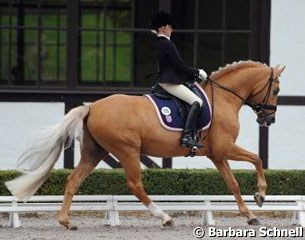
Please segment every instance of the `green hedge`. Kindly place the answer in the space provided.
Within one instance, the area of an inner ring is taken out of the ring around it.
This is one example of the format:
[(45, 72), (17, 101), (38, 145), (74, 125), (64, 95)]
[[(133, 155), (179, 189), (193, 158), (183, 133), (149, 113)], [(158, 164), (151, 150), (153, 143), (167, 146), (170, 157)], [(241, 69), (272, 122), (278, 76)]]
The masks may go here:
[[(143, 170), (143, 183), (148, 194), (155, 195), (159, 194), (176, 195), (201, 195), (217, 195), (230, 194), (224, 182), (221, 178), (216, 170), (191, 170), (157, 169), (150, 169), (148, 170)], [(130, 194), (125, 184), (125, 178), (123, 170), (96, 170), (86, 179), (81, 188), (79, 194), (87, 194), (91, 195), (98, 194), (116, 194), (114, 195)], [(305, 171), (297, 170), (290, 171), (276, 170), (267, 170), (265, 172), (268, 184), (267, 194), (272, 195), (305, 195), (305, 184), (303, 184), (305, 177)], [(36, 194), (47, 195), (60, 195), (64, 193), (65, 180), (72, 170), (54, 170), (48, 179), (39, 190)], [(256, 182), (256, 176), (255, 171), (245, 170), (235, 170), (234, 173), (239, 183), (242, 194), (251, 195), (257, 191)], [(20, 174), (15, 171), (0, 171), (0, 195), (10, 195), (3, 182), (13, 179)]]

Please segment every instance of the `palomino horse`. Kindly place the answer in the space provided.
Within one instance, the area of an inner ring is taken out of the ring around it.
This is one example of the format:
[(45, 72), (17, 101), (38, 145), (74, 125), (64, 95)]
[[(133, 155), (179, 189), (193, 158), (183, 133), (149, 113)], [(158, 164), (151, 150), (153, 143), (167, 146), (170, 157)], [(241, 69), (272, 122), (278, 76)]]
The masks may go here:
[[(71, 201), (82, 183), (95, 167), (108, 153), (112, 153), (121, 163), (125, 172), (127, 186), (131, 191), (154, 215), (162, 220), (163, 225), (172, 225), (171, 217), (167, 214), (151, 200), (144, 190), (141, 180), (140, 153), (160, 157), (168, 157), (185, 156), (190, 150), (179, 146), (181, 134), (177, 132), (169, 131), (160, 126), (153, 104), (144, 96), (130, 96), (117, 94), (97, 101), (89, 105), (74, 108), (66, 115), (60, 123), (49, 130), (24, 153), (19, 160), (19, 168), (27, 169), (22, 176), (6, 183), (9, 190), (18, 198), (24, 200), (32, 196), (45, 180), (56, 162), (67, 139), (73, 139), (75, 132), (80, 132), (81, 152), (81, 159), (79, 164), (67, 178), (63, 203), (59, 215), (59, 222), (68, 229), (76, 228), (70, 223), (69, 214)], [(279, 66), (272, 68), (257, 62), (248, 61), (235, 63), (226, 66), (211, 74), (209, 81), (200, 85), (206, 92), (213, 107), (213, 117), (212, 124), (209, 130), (201, 135), (206, 137), (200, 141), (205, 146), (197, 152), (199, 156), (206, 156), (212, 160), (229, 188), (234, 195), (242, 215), (248, 218), (248, 224), (259, 224), (257, 218), (247, 207), (242, 198), (239, 186), (228, 164), (228, 160), (245, 161), (252, 163), (256, 167), (258, 192), (254, 196), (258, 205), (262, 206), (265, 196), (267, 186), (262, 166), (262, 161), (257, 155), (247, 151), (235, 144), (239, 130), (239, 124), (238, 113), (244, 103), (250, 105), (256, 113), (259, 124), (268, 126), (275, 121), (276, 106), (279, 89), (279, 77), (284, 68)]]

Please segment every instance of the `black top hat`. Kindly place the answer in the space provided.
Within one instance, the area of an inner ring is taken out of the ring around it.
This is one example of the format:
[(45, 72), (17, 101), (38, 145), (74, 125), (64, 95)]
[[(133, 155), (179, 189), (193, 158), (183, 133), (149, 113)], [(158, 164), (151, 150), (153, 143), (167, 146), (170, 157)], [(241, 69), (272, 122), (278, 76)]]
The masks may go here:
[(174, 22), (172, 16), (168, 13), (163, 10), (155, 14), (152, 18), (150, 23), (150, 27), (155, 30), (163, 26), (170, 25), (174, 28)]

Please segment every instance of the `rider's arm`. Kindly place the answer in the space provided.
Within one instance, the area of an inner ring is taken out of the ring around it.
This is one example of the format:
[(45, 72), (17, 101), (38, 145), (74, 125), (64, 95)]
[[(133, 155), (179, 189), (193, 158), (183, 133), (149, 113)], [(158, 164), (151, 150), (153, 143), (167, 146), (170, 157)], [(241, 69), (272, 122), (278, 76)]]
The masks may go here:
[(179, 72), (182, 72), (186, 74), (190, 79), (195, 79), (193, 78), (198, 77), (199, 72), (198, 69), (192, 68), (187, 66), (183, 60), (176, 47), (172, 42), (168, 41), (164, 41), (161, 47), (161, 51), (165, 51), (166, 54), (173, 65)]

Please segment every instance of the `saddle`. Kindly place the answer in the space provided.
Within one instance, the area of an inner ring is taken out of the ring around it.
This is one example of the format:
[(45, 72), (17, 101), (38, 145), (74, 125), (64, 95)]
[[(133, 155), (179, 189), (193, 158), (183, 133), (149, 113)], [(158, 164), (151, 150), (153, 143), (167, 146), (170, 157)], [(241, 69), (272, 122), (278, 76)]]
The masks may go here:
[[(161, 125), (166, 129), (172, 131), (181, 131), (183, 130), (190, 106), (189, 104), (183, 101), (168, 93), (158, 84), (154, 84), (151, 90), (151, 93), (144, 95), (151, 101), (155, 108), (159, 120)], [(209, 101), (204, 91), (197, 82), (193, 83), (186, 83), (185, 85), (199, 97), (203, 100), (203, 106), (197, 122), (197, 130), (201, 131), (206, 129), (210, 127), (212, 113)]]

